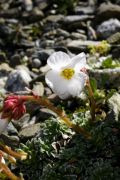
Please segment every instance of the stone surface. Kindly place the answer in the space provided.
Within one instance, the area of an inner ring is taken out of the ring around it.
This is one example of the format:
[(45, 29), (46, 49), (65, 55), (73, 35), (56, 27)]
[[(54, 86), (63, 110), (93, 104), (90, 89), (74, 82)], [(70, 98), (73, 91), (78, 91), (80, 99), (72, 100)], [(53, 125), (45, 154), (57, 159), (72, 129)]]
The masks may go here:
[(72, 32), (70, 36), (72, 40), (79, 40), (77, 39), (83, 40), (87, 40), (87, 39), (86, 35), (76, 32)]
[(6, 129), (9, 135), (17, 135), (18, 133), (17, 129), (16, 129), (12, 123), (10, 122), (7, 127), (7, 129)]
[(52, 49), (43, 49), (35, 51), (33, 55), (32, 54), (32, 58), (33, 60), (37, 58), (37, 60), (38, 58), (41, 63), (41, 65), (46, 65), (46, 64), (48, 57), (55, 51)]
[(46, 16), (48, 17), (44, 20), (50, 22), (54, 22), (55, 23), (60, 21), (64, 19), (64, 16), (62, 15), (48, 15), (50, 16)]
[(118, 120), (120, 113), (120, 94), (118, 93), (114, 93), (110, 99), (108, 101), (110, 109), (114, 112), (115, 120), (118, 121), (119, 119)]
[(101, 38), (102, 39), (107, 39), (107, 38), (115, 33), (120, 31), (120, 21), (117, 19), (110, 19), (106, 21), (105, 21), (98, 26), (97, 29), (97, 36)]
[(28, 140), (28, 139), (36, 136), (40, 131), (40, 123), (36, 123), (38, 124), (34, 124), (26, 127), (22, 129), (19, 133), (20, 140), (21, 139), (24, 141)]
[(11, 57), (10, 61), (10, 65), (13, 67), (14, 67), (21, 64), (21, 58), (19, 54), (15, 54)]
[(116, 18), (120, 20), (120, 6), (118, 5), (117, 5), (110, 3), (102, 3), (98, 9), (96, 10), (96, 14), (94, 23), (99, 24), (99, 23), (109, 19), (112, 18)]
[(6, 146), (10, 146), (12, 148), (16, 148), (14, 147), (18, 148), (20, 141), (19, 137), (14, 135), (10, 136), (4, 133), (5, 134), (1, 134), (0, 136), (0, 140), (4, 142), (6, 144), (8, 145)]
[(62, 24), (64, 25), (62, 25), (64, 29), (72, 30), (73, 29), (81, 28), (85, 25), (83, 25), (83, 20), (85, 22), (89, 20), (92, 20), (93, 18), (93, 16), (87, 15), (70, 15), (68, 16), (67, 16), (63, 19)]
[[(13, 120), (12, 122), (14, 126), (18, 131), (27, 126), (28, 126), (28, 125), (30, 122), (30, 114), (28, 114), (26, 113), (25, 115), (21, 117), (18, 121)], [(27, 109), (27, 111), (28, 111), (28, 110)]]
[(95, 9), (94, 6), (76, 6), (74, 12), (75, 10), (75, 14), (78, 15), (86, 14), (90, 14), (90, 15), (94, 13)]
[(67, 48), (73, 52), (78, 52), (76, 53), (81, 52), (83, 51), (86, 52), (88, 51), (88, 47), (91, 45), (95, 46), (99, 44), (101, 42), (97, 41), (93, 41), (85, 40), (87, 41), (77, 40), (73, 40), (69, 42), (68, 41)]
[(35, 95), (42, 96), (44, 95), (44, 87), (42, 82), (36, 82), (36, 84), (35, 82), (32, 90), (35, 94)]
[(41, 59), (35, 58), (34, 57), (31, 63), (32, 64), (32, 68), (39, 68), (42, 64), (43, 63), (39, 60)]
[(22, 13), (21, 19), (23, 20), (26, 20), (30, 23), (32, 23), (40, 21), (44, 16), (43, 12), (37, 7), (36, 7), (32, 9), (33, 10), (29, 12), (25, 11), (26, 12)]
[(97, 82), (98, 88), (104, 88), (102, 87), (110, 89), (108, 88), (119, 88), (120, 86), (120, 77), (119, 79), (120, 75), (120, 68), (116, 68), (114, 69), (104, 69), (102, 70), (98, 69), (94, 70), (96, 69), (90, 69), (89, 72), (90, 77), (94, 77), (95, 78)]
[(15, 70), (9, 74), (5, 87), (7, 91), (13, 92), (20, 91), (24, 91), (25, 89), (25, 87), (29, 87), (29, 83), (31, 80), (31, 78), (29, 74), (26, 70), (22, 69), (18, 69), (20, 70)]

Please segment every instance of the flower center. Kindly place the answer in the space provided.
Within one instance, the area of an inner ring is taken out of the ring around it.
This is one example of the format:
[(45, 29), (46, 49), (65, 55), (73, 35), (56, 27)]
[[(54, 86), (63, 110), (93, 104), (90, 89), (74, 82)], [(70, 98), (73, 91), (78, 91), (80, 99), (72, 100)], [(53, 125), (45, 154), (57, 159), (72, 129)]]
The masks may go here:
[(73, 76), (75, 72), (74, 69), (70, 68), (67, 68), (61, 71), (61, 77), (62, 75), (65, 79), (70, 80)]

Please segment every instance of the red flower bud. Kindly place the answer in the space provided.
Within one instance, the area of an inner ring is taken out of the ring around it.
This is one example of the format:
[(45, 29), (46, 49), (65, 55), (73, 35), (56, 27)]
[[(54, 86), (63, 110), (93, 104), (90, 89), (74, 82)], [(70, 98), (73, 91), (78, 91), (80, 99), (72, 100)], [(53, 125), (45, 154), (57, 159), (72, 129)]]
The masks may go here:
[(12, 118), (16, 120), (17, 120), (23, 116), (26, 111), (26, 107), (24, 103), (25, 101), (26, 100), (21, 97), (23, 96), (19, 96), (13, 95), (14, 96), (9, 96), (6, 98), (5, 98), (3, 107), (2, 118)]

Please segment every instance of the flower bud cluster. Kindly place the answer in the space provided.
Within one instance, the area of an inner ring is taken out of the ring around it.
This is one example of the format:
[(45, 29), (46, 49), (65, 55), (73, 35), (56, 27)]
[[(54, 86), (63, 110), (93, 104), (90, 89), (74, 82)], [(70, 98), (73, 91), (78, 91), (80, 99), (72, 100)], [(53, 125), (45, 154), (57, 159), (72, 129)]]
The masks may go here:
[(11, 95), (7, 97), (6, 97), (4, 101), (3, 107), (2, 118), (8, 118), (12, 119), (13, 118), (15, 120), (17, 120), (23, 116), (26, 111), (26, 107), (24, 103), (26, 101), (20, 96), (15, 95)]

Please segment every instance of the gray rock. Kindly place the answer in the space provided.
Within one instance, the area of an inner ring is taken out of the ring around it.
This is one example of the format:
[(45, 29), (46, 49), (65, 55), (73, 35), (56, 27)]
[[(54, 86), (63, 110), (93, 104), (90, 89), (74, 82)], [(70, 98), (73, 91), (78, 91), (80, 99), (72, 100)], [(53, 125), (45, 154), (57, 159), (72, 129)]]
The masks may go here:
[(31, 78), (29, 74), (26, 70), (22, 69), (18, 69), (20, 70), (15, 70), (9, 74), (5, 87), (6, 90), (12, 92), (20, 91), (24, 91), (25, 89), (25, 87), (29, 87), (29, 83), (31, 80)]
[(32, 91), (36, 94), (34, 95), (43, 96), (44, 94), (44, 87), (42, 82), (36, 82), (34, 85)]
[(87, 20), (91, 18), (93, 18), (93, 16), (83, 15), (71, 15), (64, 17), (63, 22), (63, 23), (67, 24), (72, 23), (74, 23)]
[(87, 40), (87, 36), (83, 34), (76, 32), (72, 32), (70, 37), (74, 40), (79, 40), (77, 39), (83, 40)]
[(46, 87), (45, 88), (45, 95), (48, 96), (52, 94), (52, 92), (50, 88)]
[(28, 126), (30, 119), (30, 115), (26, 113), (24, 116), (23, 116), (18, 120), (17, 121), (13, 120), (12, 122), (14, 126), (18, 131), (23, 128), (27, 126)]
[(77, 40), (73, 40), (69, 42), (68, 41), (67, 48), (73, 52), (78, 53), (83, 52), (81, 51), (87, 52), (88, 51), (88, 47), (91, 45), (95, 46), (99, 44), (101, 42), (97, 41), (93, 41), (85, 40), (87, 41)]
[(7, 58), (5, 53), (4, 52), (0, 52), (0, 63), (4, 63), (7, 62)]
[(116, 68), (114, 69), (104, 69), (102, 70), (98, 69), (94, 70), (96, 69), (90, 69), (89, 72), (90, 77), (94, 77), (95, 78), (97, 82), (98, 88), (104, 88), (102, 87), (110, 89), (113, 88), (119, 88), (120, 86), (120, 68)]
[(62, 29), (58, 28), (56, 31), (56, 35), (59, 36), (64, 36), (62, 37), (66, 38), (70, 36), (70, 33)]
[(33, 11), (26, 12), (28, 11), (23, 12), (21, 18), (22, 20), (26, 20), (30, 23), (32, 23), (40, 21), (44, 16), (43, 12), (37, 7), (35, 7), (31, 10)]
[(38, 122), (42, 122), (50, 118), (51, 117), (56, 117), (56, 114), (52, 111), (46, 108), (40, 108), (40, 106), (37, 106), (33, 114), (32, 115), (32, 119), (31, 117), (30, 123), (34, 124)]
[(120, 94), (116, 93), (112, 95), (112, 96), (108, 101), (110, 109), (113, 110), (116, 122), (117, 120), (118, 122), (118, 118), (120, 114)]
[(46, 21), (49, 22), (53, 22), (56, 23), (63, 20), (64, 18), (64, 16), (62, 15), (51, 15), (47, 16), (48, 17), (44, 20)]
[(31, 11), (33, 7), (33, 5), (32, 0), (24, 0), (24, 2), (23, 0), (26, 11)]
[(45, 40), (40, 42), (40, 47), (43, 48), (49, 48), (54, 47), (55, 42), (53, 41), (55, 40)]
[(13, 147), (17, 147), (18, 148), (20, 141), (19, 137), (17, 136), (12, 135), (14, 136), (10, 136), (4, 133), (5, 134), (1, 134), (0, 137), (1, 142), (2, 141), (9, 146), (13, 148)]
[(38, 121), (43, 121), (50, 118), (52, 116), (56, 117), (56, 114), (52, 111), (48, 109), (44, 108), (41, 108), (39, 114), (38, 113), (37, 118), (40, 120)]
[(94, 6), (76, 6), (74, 10), (76, 12), (74, 13), (78, 15), (85, 14), (91, 14), (89, 15), (94, 14), (95, 9)]
[(0, 24), (0, 37), (5, 38), (5, 39), (8, 38), (13, 35), (15, 31), (10, 27), (8, 25)]
[(0, 78), (0, 94), (4, 94), (6, 92), (4, 88), (6, 83), (7, 77), (4, 77)]
[(31, 138), (36, 136), (40, 131), (41, 127), (40, 129), (40, 123), (38, 123), (36, 124), (30, 125), (24, 128), (19, 132), (19, 136), (21, 140), (25, 141)]
[(33, 48), (35, 44), (35, 43), (29, 40), (24, 39), (20, 39), (22, 40), (17, 44), (23, 48)]
[(107, 37), (107, 42), (111, 44), (120, 44), (120, 32), (115, 32), (117, 33), (113, 34), (108, 38)]
[(7, 75), (13, 70), (7, 63), (3, 63), (1, 64), (0, 65), (0, 75), (1, 79), (3, 77), (9, 76)]
[(113, 49), (111, 53), (112, 53), (112, 57), (120, 61), (120, 47), (117, 47)]
[(98, 37), (103, 38), (101, 39), (106, 39), (113, 34), (119, 31), (120, 31), (120, 21), (117, 19), (110, 19), (106, 21), (105, 21), (97, 27), (97, 33)]
[(89, 20), (92, 20), (93, 18), (93, 16), (89, 15), (71, 15), (64, 17), (64, 18), (62, 22), (62, 27), (65, 29), (72, 30), (73, 29), (82, 28), (83, 26), (83, 20), (85, 22)]
[(11, 67), (15, 67), (16, 65), (20, 65), (21, 63), (21, 58), (19, 54), (15, 54), (11, 57), (10, 61), (10, 65)]
[(32, 60), (32, 68), (39, 68), (42, 64), (43, 63), (39, 60), (41, 59), (35, 58)]
[(45, 65), (49, 56), (55, 51), (52, 49), (45, 49), (43, 50), (38, 50), (32, 55), (32, 59), (37, 58), (38, 58), (42, 65)]
[(96, 14), (94, 22), (95, 24), (99, 24), (99, 23), (109, 19), (112, 18), (116, 18), (120, 20), (120, 6), (118, 5), (117, 5), (110, 3), (102, 3), (98, 9), (96, 11), (97, 14)]
[(46, 8), (47, 8), (48, 5), (48, 1), (46, 0), (36, 0), (36, 3), (39, 8), (39, 9), (44, 10)]
[(12, 123), (10, 122), (7, 127), (6, 131), (7, 131), (9, 135), (17, 135), (18, 133), (17, 129), (16, 129)]

